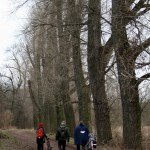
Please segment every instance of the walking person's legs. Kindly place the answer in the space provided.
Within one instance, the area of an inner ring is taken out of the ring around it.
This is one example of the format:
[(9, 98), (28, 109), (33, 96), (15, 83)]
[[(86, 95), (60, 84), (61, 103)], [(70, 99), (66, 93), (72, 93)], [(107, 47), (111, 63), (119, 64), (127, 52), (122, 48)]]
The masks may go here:
[(37, 139), (37, 150), (44, 150), (43, 145), (44, 147), (43, 139)]
[(86, 150), (87, 142), (84, 142), (82, 145), (82, 150)]
[(37, 150), (40, 150), (39, 144), (37, 144)]
[(58, 142), (58, 149), (61, 150), (63, 149), (61, 149), (62, 145), (62, 144), (60, 140)]
[(62, 148), (63, 146), (62, 150), (65, 150), (66, 144), (66, 140), (63, 140), (62, 143)]
[(77, 145), (77, 150), (80, 150), (80, 145)]
[(43, 150), (43, 145), (44, 144), (40, 143), (38, 145), (38, 150)]

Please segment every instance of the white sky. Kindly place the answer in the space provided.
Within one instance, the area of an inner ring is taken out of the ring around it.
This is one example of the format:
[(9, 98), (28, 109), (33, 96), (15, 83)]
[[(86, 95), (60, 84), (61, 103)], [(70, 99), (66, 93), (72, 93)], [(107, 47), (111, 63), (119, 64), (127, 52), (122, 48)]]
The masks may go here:
[(19, 35), (22, 25), (24, 24), (27, 17), (27, 12), (25, 8), (21, 8), (13, 13), (12, 13), (15, 9), (16, 4), (14, 4), (15, 0), (0, 0), (0, 68), (6, 67), (5, 66), (6, 62), (7, 64), (7, 59), (6, 50), (14, 44), (16, 40), (18, 35)]

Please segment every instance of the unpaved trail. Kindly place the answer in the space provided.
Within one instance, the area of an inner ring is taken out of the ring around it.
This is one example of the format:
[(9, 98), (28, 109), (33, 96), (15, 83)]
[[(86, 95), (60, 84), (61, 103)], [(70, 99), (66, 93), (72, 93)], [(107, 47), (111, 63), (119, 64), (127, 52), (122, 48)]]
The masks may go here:
[[(3, 143), (3, 148), (1, 149), (0, 150), (37, 150), (36, 137), (34, 136), (36, 136), (34, 132), (33, 131), (25, 130), (21, 130), (16, 129), (12, 130), (9, 130), (8, 132), (11, 137), (12, 138), (7, 139), (3, 139), (4, 143), (3, 141), (4, 145)], [(50, 140), (51, 144), (53, 150), (58, 150), (57, 142), (53, 140)], [(71, 146), (67, 146), (66, 149), (67, 150), (74, 150), (76, 149)], [(46, 144), (44, 144), (44, 150), (46, 150)]]

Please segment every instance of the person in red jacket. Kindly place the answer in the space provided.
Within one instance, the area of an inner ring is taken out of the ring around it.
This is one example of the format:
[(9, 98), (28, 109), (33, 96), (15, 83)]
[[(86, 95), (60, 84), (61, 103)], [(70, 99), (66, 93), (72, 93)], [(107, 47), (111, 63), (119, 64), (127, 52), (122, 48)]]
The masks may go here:
[(47, 135), (45, 134), (43, 126), (43, 123), (39, 123), (38, 126), (38, 128), (36, 132), (36, 140), (37, 146), (37, 150), (43, 150), (44, 149), (45, 137), (47, 140)]

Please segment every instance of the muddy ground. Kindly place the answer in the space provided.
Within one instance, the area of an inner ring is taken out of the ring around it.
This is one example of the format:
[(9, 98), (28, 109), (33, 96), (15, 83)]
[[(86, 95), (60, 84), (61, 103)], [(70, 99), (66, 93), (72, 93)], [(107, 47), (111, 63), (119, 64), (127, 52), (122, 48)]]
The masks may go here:
[[(14, 129), (12, 130), (5, 130), (1, 132), (3, 132), (5, 136), (0, 137), (0, 150), (37, 150), (36, 140), (36, 136), (34, 131), (30, 130), (22, 130)], [(52, 150), (58, 150), (57, 141), (51, 139), (50, 142), (51, 142)], [(66, 150), (75, 150), (74, 145), (70, 144), (72, 143), (67, 143), (67, 145)], [(44, 150), (48, 149), (46, 148), (46, 144), (44, 144)]]

